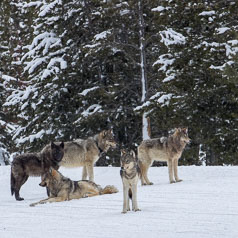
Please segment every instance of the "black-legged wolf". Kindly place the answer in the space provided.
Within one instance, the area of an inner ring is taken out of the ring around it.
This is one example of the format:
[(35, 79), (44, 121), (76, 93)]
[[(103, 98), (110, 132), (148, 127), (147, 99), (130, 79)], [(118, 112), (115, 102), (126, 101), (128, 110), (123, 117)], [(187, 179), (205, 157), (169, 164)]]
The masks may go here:
[(141, 211), (138, 207), (137, 200), (137, 186), (140, 175), (140, 170), (138, 166), (136, 156), (134, 151), (130, 151), (130, 152), (123, 150), (121, 150), (121, 158), (120, 163), (121, 161), (121, 167), (120, 174), (122, 179), (123, 187), (123, 208), (122, 213), (126, 213), (130, 210), (129, 199), (133, 200), (132, 201), (132, 210), (135, 211)]
[(19, 201), (24, 200), (19, 193), (21, 187), (27, 180), (29, 176), (41, 176), (52, 167), (58, 170), (59, 166), (59, 162), (62, 160), (64, 152), (64, 144), (63, 142), (57, 145), (52, 142), (49, 148), (43, 152), (37, 153), (27, 153), (20, 155), (16, 156), (13, 160), (11, 166), (11, 194), (14, 195), (15, 193), (15, 198)]
[[(108, 151), (110, 147), (114, 148), (116, 147), (116, 143), (113, 135), (112, 130), (105, 130), (94, 136), (84, 140), (82, 139), (78, 139), (74, 141), (66, 142), (65, 143), (64, 156), (60, 164), (60, 166), (71, 168), (76, 167), (83, 167), (82, 180), (86, 180), (87, 178), (91, 181), (94, 181), (94, 172), (93, 167), (96, 162), (99, 158), (101, 154)], [(47, 149), (49, 145), (44, 148)]]
[(153, 161), (166, 161), (168, 165), (169, 179), (170, 183), (173, 183), (182, 181), (178, 176), (178, 161), (181, 156), (186, 144), (190, 142), (190, 138), (188, 136), (188, 129), (186, 128), (180, 129), (182, 128), (176, 128), (174, 133), (168, 137), (164, 137), (145, 140), (138, 146), (138, 154), (139, 164), (141, 171), (142, 176), (141, 177), (141, 185), (152, 185), (153, 183), (149, 181), (147, 173), (150, 166), (152, 165)]
[(116, 193), (118, 192), (117, 188), (111, 185), (106, 186), (104, 189), (99, 185), (89, 180), (73, 181), (68, 178), (63, 176), (59, 171), (55, 170), (52, 168), (49, 172), (45, 173), (42, 177), (42, 181), (39, 185), (43, 187), (47, 187), (48, 190), (50, 195), (49, 198), (40, 201), (35, 203), (30, 204), (30, 206), (34, 206), (40, 204), (44, 204), (48, 202), (50, 203), (55, 202), (59, 202), (68, 200), (77, 199), (95, 196), (99, 195)]

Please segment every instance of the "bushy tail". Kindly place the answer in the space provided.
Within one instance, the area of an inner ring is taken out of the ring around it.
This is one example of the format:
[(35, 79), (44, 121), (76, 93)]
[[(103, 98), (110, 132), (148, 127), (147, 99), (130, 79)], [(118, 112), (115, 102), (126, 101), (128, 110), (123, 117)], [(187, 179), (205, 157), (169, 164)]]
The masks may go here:
[(107, 185), (101, 192), (101, 194), (108, 194), (117, 193), (118, 191), (118, 190), (115, 186), (111, 185)]
[(15, 191), (15, 179), (13, 175), (12, 168), (11, 169), (11, 182), (10, 180), (11, 186), (11, 194), (14, 195)]

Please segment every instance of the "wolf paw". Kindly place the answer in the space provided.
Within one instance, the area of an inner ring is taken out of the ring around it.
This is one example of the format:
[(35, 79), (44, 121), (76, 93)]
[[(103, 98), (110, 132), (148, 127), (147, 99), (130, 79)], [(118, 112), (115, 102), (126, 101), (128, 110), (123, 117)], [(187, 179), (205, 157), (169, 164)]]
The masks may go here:
[(176, 183), (175, 180), (171, 180), (170, 182), (171, 184)]
[(128, 212), (123, 210), (123, 211), (120, 213), (125, 214)]
[(180, 182), (184, 180), (181, 179), (177, 179), (176, 182)]
[(18, 201), (21, 201), (25, 199), (23, 198), (19, 197), (15, 199)]
[(143, 186), (149, 185), (153, 185), (153, 183), (151, 182), (147, 183), (140, 184)]
[(134, 209), (134, 212), (141, 211), (141, 209), (137, 208), (138, 209)]

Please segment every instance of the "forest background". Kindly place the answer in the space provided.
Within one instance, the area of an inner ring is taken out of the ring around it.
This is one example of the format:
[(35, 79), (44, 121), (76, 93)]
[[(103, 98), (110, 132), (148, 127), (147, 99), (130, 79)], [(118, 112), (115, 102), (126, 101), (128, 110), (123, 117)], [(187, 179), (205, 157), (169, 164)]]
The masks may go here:
[(96, 165), (107, 166), (119, 166), (120, 147), (135, 148), (144, 139), (165, 136), (176, 127), (188, 127), (189, 135), (192, 141), (183, 154), (180, 164), (189, 165), (238, 165), (237, 145), (238, 141), (238, 21), (238, 2), (234, 0), (192, 0), (188, 1), (174, 0), (132, 0), (128, 1), (104, 0), (1, 0), (0, 5), (0, 164), (9, 164), (10, 158), (16, 153), (38, 151), (51, 141), (67, 141), (94, 135), (104, 129), (112, 128), (119, 146), (117, 150), (110, 151), (107, 156), (98, 161)]

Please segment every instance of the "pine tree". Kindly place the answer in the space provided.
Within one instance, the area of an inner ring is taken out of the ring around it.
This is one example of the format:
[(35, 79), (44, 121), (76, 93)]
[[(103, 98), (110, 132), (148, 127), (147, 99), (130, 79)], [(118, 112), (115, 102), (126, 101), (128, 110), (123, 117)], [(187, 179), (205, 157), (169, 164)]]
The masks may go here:
[[(172, 1), (168, 5), (159, 7), (161, 19), (167, 19), (165, 27), (173, 31), (181, 33), (185, 38), (185, 43), (182, 47), (177, 44), (167, 44), (165, 50), (165, 54), (160, 56), (158, 61), (154, 64), (157, 66), (162, 77), (162, 82), (161, 87), (165, 94), (159, 93), (153, 97), (147, 103), (152, 110), (157, 119), (160, 123), (160, 127), (169, 127), (169, 125), (184, 125), (189, 127), (189, 131), (192, 136), (192, 143), (190, 147), (189, 153), (184, 152), (185, 163), (200, 164), (203, 162), (199, 160), (199, 153), (206, 152), (206, 164), (224, 164), (222, 156), (224, 149), (223, 142), (220, 132), (225, 125), (223, 115), (224, 111), (224, 107), (221, 100), (223, 96), (223, 89), (226, 83), (220, 70), (221, 67), (229, 63), (229, 50), (235, 37), (230, 32), (235, 26), (234, 22), (235, 12), (234, 2), (209, 1), (211, 2), (196, 1), (188, 2)], [(162, 14), (166, 8), (168, 13)], [(179, 21), (179, 15), (184, 17)]]
[[(236, 94), (235, 71), (237, 47), (237, 16), (237, 3), (233, 1), (184, 1), (174, 0), (170, 1), (138, 0), (123, 1), (117, 0), (106, 1), (72, 0), (34, 1), (20, 0), (9, 4), (4, 0), (5, 12), (10, 20), (9, 31), (5, 31), (1, 46), (3, 63), (2, 70), (8, 80), (8, 88), (10, 93), (4, 109), (15, 113), (11, 116), (19, 125), (12, 138), (25, 150), (38, 150), (51, 140), (72, 140), (78, 138), (85, 138), (109, 127), (113, 128), (120, 145), (136, 149), (136, 144), (146, 137), (147, 130), (140, 130), (146, 123), (141, 118), (150, 118), (152, 137), (166, 135), (170, 129), (180, 126), (188, 126), (192, 142), (184, 153), (182, 163), (187, 164), (201, 164), (201, 153), (207, 164), (218, 164), (233, 163), (232, 157), (234, 149), (229, 133), (235, 137), (236, 131), (231, 129), (236, 125), (235, 117), (236, 113), (235, 106)], [(118, 164), (119, 153), (117, 152), (105, 164)], [(11, 45), (7, 45), (7, 38), (11, 36)], [(232, 92), (235, 97), (227, 97)], [(10, 63), (11, 67), (6, 67)]]

